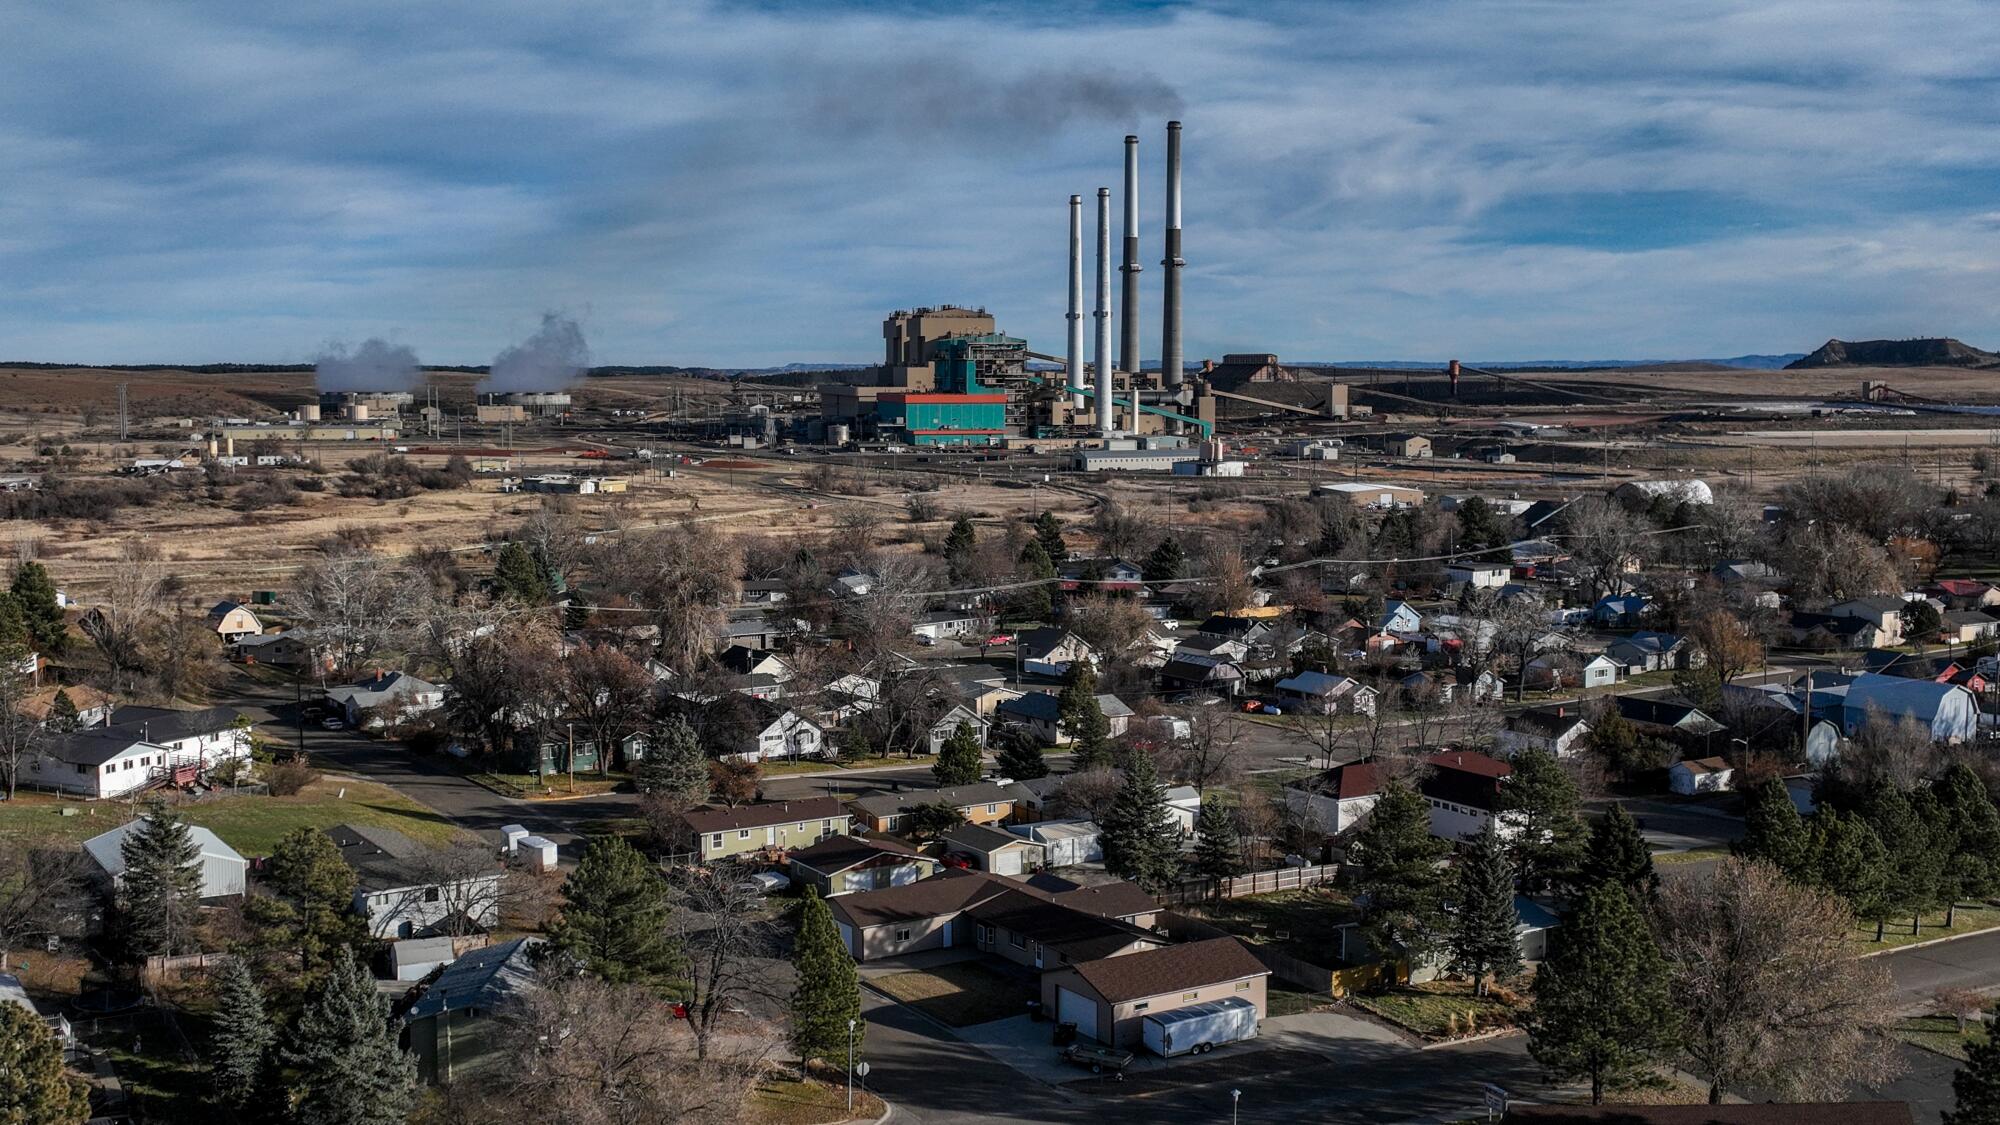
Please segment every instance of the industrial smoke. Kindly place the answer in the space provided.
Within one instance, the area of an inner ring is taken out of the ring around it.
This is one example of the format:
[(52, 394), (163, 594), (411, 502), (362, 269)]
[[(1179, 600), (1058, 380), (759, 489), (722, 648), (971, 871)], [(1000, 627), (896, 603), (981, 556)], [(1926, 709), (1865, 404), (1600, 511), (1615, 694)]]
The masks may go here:
[(380, 338), (370, 338), (350, 352), (345, 343), (331, 343), (315, 360), (315, 376), (318, 389), (324, 392), (360, 391), (406, 391), (415, 389), (421, 385), (421, 368), (414, 350), (404, 345), (394, 345)]
[(590, 365), (590, 351), (576, 320), (554, 313), (543, 315), (540, 328), (526, 340), (499, 353), (492, 362), (489, 375), (482, 387), (489, 392), (506, 393), (557, 389), (582, 376)]

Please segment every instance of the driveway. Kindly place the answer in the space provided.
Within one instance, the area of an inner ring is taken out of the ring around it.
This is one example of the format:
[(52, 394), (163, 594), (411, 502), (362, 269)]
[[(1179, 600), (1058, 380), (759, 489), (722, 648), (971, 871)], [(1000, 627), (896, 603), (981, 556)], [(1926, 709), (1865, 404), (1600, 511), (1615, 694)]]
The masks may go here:
[(1685, 850), (1723, 846), (1741, 839), (1746, 831), (1744, 821), (1739, 817), (1697, 804), (1683, 804), (1634, 797), (1620, 802), (1639, 824), (1642, 836), (1657, 850)]

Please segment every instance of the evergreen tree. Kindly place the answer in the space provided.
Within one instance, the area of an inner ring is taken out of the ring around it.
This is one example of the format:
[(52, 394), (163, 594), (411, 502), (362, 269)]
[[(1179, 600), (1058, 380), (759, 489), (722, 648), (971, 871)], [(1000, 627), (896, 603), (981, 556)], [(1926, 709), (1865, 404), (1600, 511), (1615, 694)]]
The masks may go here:
[(937, 839), (966, 821), (965, 816), (957, 807), (945, 801), (939, 800), (918, 805), (910, 810), (910, 834), (919, 839)]
[(1823, 808), (1810, 820), (1805, 871), (1810, 884), (1844, 898), (1858, 917), (1877, 922), (1877, 941), (1881, 936), (1883, 922), (1895, 906), (1888, 890), (1890, 875), (1886, 852), (1873, 830), (1859, 815), (1834, 808)]
[(200, 849), (177, 812), (157, 801), (150, 804), (142, 821), (121, 843), (121, 855), (126, 869), (121, 883), (120, 903), (128, 952), (136, 959), (186, 953), (197, 947), (198, 908), (202, 885)]
[(1585, 887), (1609, 881), (1623, 887), (1642, 903), (1650, 901), (1657, 894), (1659, 882), (1650, 851), (1636, 823), (1620, 804), (1613, 803), (1607, 813), (1592, 825), (1580, 872), (1580, 884)]
[(64, 734), (75, 732), (81, 728), (81, 717), (72, 699), (65, 689), (59, 687), (50, 704), (46, 721), (46, 726), (51, 732)]
[(1166, 793), (1150, 756), (1140, 751), (1131, 755), (1125, 769), (1123, 783), (1100, 823), (1105, 866), (1111, 874), (1132, 881), (1149, 890), (1161, 889), (1176, 876), (1180, 863), (1179, 834), (1167, 810)]
[(1004, 735), (996, 760), (996, 767), (1002, 775), (1017, 782), (1048, 776), (1049, 772), (1042, 747), (1032, 736), (1020, 731), (1009, 731)]
[(1110, 764), (1109, 725), (1096, 698), (1096, 672), (1090, 660), (1073, 661), (1058, 699), (1061, 728), (1071, 741), (1074, 771), (1082, 771)]
[(1583, 830), (1579, 816), (1580, 800), (1575, 781), (1550, 751), (1527, 747), (1512, 758), (1512, 774), (1501, 790), (1502, 809), (1518, 815), (1519, 829), (1510, 842), (1524, 893), (1537, 894), (1572, 878), (1582, 862)]
[(1911, 917), (1911, 934), (1919, 933), (1921, 912), (1937, 905), (1946, 855), (1935, 849), (1931, 827), (1921, 815), (1911, 797), (1886, 785), (1878, 787), (1864, 804), (1862, 814), (1883, 845), (1889, 877), (1883, 913)]
[(1473, 496), (1460, 503), (1456, 512), (1458, 527), (1458, 546), (1461, 551), (1476, 553), (1507, 545), (1512, 538), (1506, 521), (1496, 513), (1483, 497)]
[(942, 746), (939, 755), (932, 768), (933, 775), (939, 785), (945, 787), (967, 785), (980, 781), (983, 764), (982, 749), (975, 733), (968, 723), (961, 722)]
[(841, 761), (847, 763), (859, 762), (869, 757), (873, 751), (866, 730), (861, 722), (850, 721), (841, 734), (837, 752)]
[(829, 907), (809, 886), (799, 904), (793, 958), (797, 982), (792, 1000), (792, 1045), (804, 1062), (816, 1060), (838, 1065), (844, 1064), (851, 1041), (857, 1053), (867, 1026), (862, 1018), (856, 966), (839, 933)]
[(403, 1125), (417, 1100), (413, 1060), (399, 1048), (384, 1001), (375, 989), (374, 982), (350, 952), (335, 958), (323, 987), (311, 995), (296, 1022), (288, 1029), (283, 1057), (293, 1074), (289, 1089), (296, 1125)]
[(1052, 511), (1044, 510), (1035, 522), (1036, 539), (1046, 556), (1052, 564), (1059, 564), (1068, 558), (1069, 551), (1063, 537), (1062, 524)]
[(357, 876), (329, 835), (320, 829), (301, 827), (284, 836), (274, 848), (270, 861), (271, 884), (284, 899), (282, 912), (267, 909), (267, 919), (287, 932), (287, 944), (298, 951), (302, 971), (346, 956), (345, 946), (365, 940), (365, 923), (351, 911)]
[(1645, 1071), (1655, 1055), (1673, 1042), (1674, 1024), (1664, 960), (1635, 902), (1621, 887), (1604, 882), (1588, 890), (1576, 912), (1552, 938), (1554, 950), (1538, 972), (1534, 988), (1534, 1002), (1527, 1019), (1530, 1052), (1539, 1064), (1562, 1078), (1588, 1077), (1592, 1104), (1602, 1104), (1605, 1087)]
[(1953, 1076), (1954, 1109), (1942, 1115), (1942, 1125), (2000, 1125), (2000, 1031), (1989, 1021), (1986, 1039), (1968, 1044), (1966, 1060)]
[(1746, 833), (1731, 849), (1737, 856), (1769, 863), (1795, 880), (1805, 879), (1810, 859), (1809, 842), (1805, 823), (1782, 780), (1774, 777), (1767, 779), (1748, 792), (1745, 811)]
[(1014, 590), (1010, 596), (1014, 603), (1014, 612), (1027, 620), (1047, 620), (1053, 612), (1054, 598), (1050, 581), (1056, 577), (1056, 567), (1039, 540), (1030, 539), (1023, 548), (1018, 558), (1020, 575), (1023, 580), (1035, 580), (1043, 584)]
[(1945, 869), (1943, 882), (1947, 901), (1947, 926), (1955, 921), (1955, 904), (1964, 899), (1985, 900), (2000, 892), (2000, 814), (1983, 782), (1970, 766), (1962, 762), (1954, 764), (1936, 786), (1942, 808), (1940, 820), (1956, 827), (1954, 846)]
[(547, 572), (528, 546), (518, 541), (512, 541), (503, 546), (496, 559), (494, 577), (496, 585), (503, 596), (525, 606), (538, 606), (548, 604), (552, 594)]
[(212, 1105), (233, 1120), (243, 1120), (256, 1114), (266, 1097), (268, 1072), (277, 1030), (267, 1015), (263, 995), (243, 960), (233, 956), (225, 961), (218, 978), (216, 1003), (208, 1049), (209, 1074), (208, 1091)]
[(1197, 876), (1218, 881), (1235, 876), (1244, 869), (1240, 838), (1235, 821), (1229, 810), (1218, 799), (1210, 798), (1202, 802), (1195, 826), (1195, 837), (1190, 870)]
[(550, 946), (591, 973), (613, 983), (657, 981), (670, 975), (679, 965), (679, 952), (665, 929), (670, 908), (667, 885), (630, 843), (618, 835), (593, 838), (574, 872), (564, 881), (562, 913), (549, 932)]
[(18, 605), (28, 632), (36, 648), (46, 654), (61, 654), (66, 650), (68, 638), (67, 625), (63, 609), (58, 605), (56, 588), (45, 567), (35, 562), (24, 562), (16, 568), (9, 591)]
[(943, 545), (943, 552), (947, 561), (951, 580), (954, 584), (964, 581), (969, 573), (977, 542), (975, 529), (968, 518), (960, 516), (953, 523)]
[(18, 600), (10, 592), (0, 591), (0, 655), (8, 655), (10, 664), (18, 660), (36, 647), (25, 615)]
[(1142, 564), (1142, 578), (1149, 583), (1165, 583), (1177, 580), (1181, 577), (1185, 562), (1185, 553), (1177, 539), (1167, 536), (1151, 551)]
[(1423, 798), (1406, 784), (1393, 780), (1382, 786), (1376, 803), (1349, 850), (1350, 857), (1361, 873), (1355, 883), (1356, 897), (1366, 899), (1361, 929), (1375, 950), (1389, 958), (1401, 951), (1414, 961), (1432, 952), (1443, 929), (1444, 876), (1438, 866), (1451, 846), (1430, 834), (1429, 810)]
[(89, 1086), (65, 1070), (61, 1042), (32, 1010), (15, 1003), (0, 1003), (0, 1122), (17, 1125), (81, 1125), (90, 1118)]
[(634, 768), (634, 783), (641, 792), (663, 794), (686, 801), (699, 801), (707, 794), (710, 780), (709, 763), (695, 731), (681, 716), (675, 714), (659, 725), (648, 744), (645, 756)]
[(1466, 847), (1453, 874), (1452, 897), (1457, 912), (1452, 916), (1446, 940), (1452, 970), (1473, 977), (1476, 995), (1485, 996), (1489, 978), (1511, 978), (1520, 968), (1516, 930), (1518, 919), (1514, 904), (1515, 892), (1512, 866), (1492, 821)]

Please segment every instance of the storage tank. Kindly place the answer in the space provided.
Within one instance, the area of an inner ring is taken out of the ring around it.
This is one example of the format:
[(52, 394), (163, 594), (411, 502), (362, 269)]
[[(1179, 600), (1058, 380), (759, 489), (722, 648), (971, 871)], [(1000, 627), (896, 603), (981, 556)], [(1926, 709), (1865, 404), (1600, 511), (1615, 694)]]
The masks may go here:
[(352, 421), (364, 421), (369, 419), (369, 407), (363, 403), (356, 402), (348, 404), (347, 411), (347, 418)]
[(842, 423), (831, 423), (826, 426), (825, 439), (827, 444), (835, 446), (845, 446), (849, 443), (851, 431), (849, 425)]
[(1142, 1040), (1146, 1048), (1163, 1057), (1203, 1052), (1218, 1046), (1254, 1038), (1257, 1031), (1257, 1009), (1255, 1004), (1245, 999), (1230, 997), (1145, 1016), (1142, 1020)]
[(304, 422), (317, 422), (321, 420), (321, 407), (317, 404), (307, 404), (300, 407), (298, 413), (299, 419)]

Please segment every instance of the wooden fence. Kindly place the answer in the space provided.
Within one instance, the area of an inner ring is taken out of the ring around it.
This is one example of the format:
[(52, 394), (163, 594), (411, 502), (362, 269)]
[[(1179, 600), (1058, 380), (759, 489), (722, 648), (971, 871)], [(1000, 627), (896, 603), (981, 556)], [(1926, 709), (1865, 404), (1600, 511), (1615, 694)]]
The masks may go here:
[[(1291, 955), (1259, 941), (1250, 940), (1243, 943), (1278, 980), (1292, 987), (1312, 993), (1339, 996), (1344, 994), (1343, 975), (1371, 971), (1374, 967), (1335, 971)], [(1164, 911), (1155, 922), (1177, 941), (1192, 941), (1231, 936), (1229, 932), (1204, 919), (1172, 911)]]
[(1299, 889), (1331, 883), (1337, 879), (1340, 868), (1336, 863), (1299, 867), (1287, 867), (1250, 873), (1226, 879), (1202, 879), (1188, 880), (1156, 896), (1163, 905), (1192, 905), (1204, 902)]

